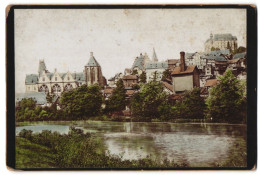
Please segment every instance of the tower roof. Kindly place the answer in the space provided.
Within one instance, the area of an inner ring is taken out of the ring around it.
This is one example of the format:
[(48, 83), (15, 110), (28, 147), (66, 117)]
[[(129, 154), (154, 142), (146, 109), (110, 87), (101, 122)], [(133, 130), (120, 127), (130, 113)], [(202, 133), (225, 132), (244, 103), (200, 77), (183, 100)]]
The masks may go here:
[(100, 65), (97, 61), (93, 55), (93, 52), (90, 52), (90, 57), (88, 62), (86, 66), (100, 66)]
[(158, 62), (158, 59), (154, 48), (153, 47), (153, 52), (152, 61), (154, 62)]
[(46, 71), (46, 66), (44, 60), (42, 59), (43, 60), (39, 60), (38, 74), (39, 73), (40, 74), (44, 71)]

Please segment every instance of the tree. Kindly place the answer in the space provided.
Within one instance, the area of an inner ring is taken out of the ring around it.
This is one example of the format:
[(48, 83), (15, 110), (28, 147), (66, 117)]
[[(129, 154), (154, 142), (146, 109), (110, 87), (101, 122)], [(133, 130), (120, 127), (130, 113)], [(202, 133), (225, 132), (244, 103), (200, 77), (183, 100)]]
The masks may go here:
[(135, 75), (139, 73), (138, 72), (135, 68), (132, 73), (131, 74), (131, 75)]
[(167, 101), (168, 97), (166, 93), (164, 92), (162, 84), (160, 82), (152, 81), (148, 83), (143, 85), (140, 90), (140, 93), (134, 95), (130, 103), (131, 112), (132, 112), (134, 116), (138, 117), (142, 120), (145, 120), (150, 121), (151, 119), (158, 118), (160, 117), (159, 106), (166, 101)]
[(110, 97), (106, 103), (105, 113), (116, 112), (121, 111), (125, 109), (126, 103), (126, 91), (124, 86), (123, 81), (122, 79), (119, 79), (116, 84), (117, 87), (113, 90), (112, 96)]
[(246, 52), (246, 48), (242, 46), (240, 46), (240, 47), (233, 51), (233, 54), (241, 53)]
[(144, 70), (140, 76), (140, 82), (142, 83), (146, 83), (146, 72)]
[(62, 107), (62, 108), (67, 115), (71, 120), (76, 119), (84, 119), (87, 117), (95, 116), (100, 114), (101, 110), (102, 100), (103, 97), (99, 85), (95, 84), (96, 85), (86, 86), (88, 85), (83, 85), (74, 90), (63, 93), (60, 100)]
[(245, 121), (245, 115), (241, 115), (246, 113), (240, 110), (243, 109), (246, 102), (245, 101), (244, 92), (244, 88), (240, 81), (235, 77), (231, 70), (228, 69), (225, 73), (224, 76), (220, 76), (219, 78), (219, 82), (216, 86), (211, 89), (210, 94), (206, 102), (208, 106), (207, 112), (209, 117), (215, 122), (220, 122), (237, 123)]
[(204, 100), (201, 96), (200, 98), (200, 88), (194, 88), (192, 91), (186, 92), (184, 100), (182, 102), (181, 108), (183, 116), (181, 116), (179, 117), (190, 119), (203, 119), (204, 117), (204, 113), (206, 109), (206, 105)]
[(168, 69), (167, 69), (163, 72), (162, 79), (160, 80), (165, 81), (168, 79), (172, 80), (171, 79), (171, 71)]

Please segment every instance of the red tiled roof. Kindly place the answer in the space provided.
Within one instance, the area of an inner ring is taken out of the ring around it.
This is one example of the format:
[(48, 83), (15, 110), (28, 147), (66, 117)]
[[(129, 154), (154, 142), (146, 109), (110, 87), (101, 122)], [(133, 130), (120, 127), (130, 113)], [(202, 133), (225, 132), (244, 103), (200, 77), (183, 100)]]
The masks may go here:
[(216, 85), (218, 81), (217, 79), (211, 79), (207, 80), (204, 86), (207, 87), (211, 87)]
[(197, 66), (192, 65), (194, 66), (187, 66), (185, 71), (181, 72), (180, 70), (181, 70), (180, 66), (174, 68), (174, 69), (171, 74), (172, 75), (182, 74), (186, 74), (193, 73), (196, 67)]

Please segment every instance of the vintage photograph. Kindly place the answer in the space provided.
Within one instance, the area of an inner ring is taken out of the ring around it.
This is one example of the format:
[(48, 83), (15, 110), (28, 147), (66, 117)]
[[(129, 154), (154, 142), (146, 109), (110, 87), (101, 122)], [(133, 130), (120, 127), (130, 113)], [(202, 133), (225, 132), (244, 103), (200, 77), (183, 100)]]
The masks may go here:
[(196, 168), (240, 168), (247, 167), (247, 62), (247, 8), (120, 8), (48, 8), (14, 8), (14, 50), (15, 86), (15, 169), (83, 168), (98, 169), (161, 169)]

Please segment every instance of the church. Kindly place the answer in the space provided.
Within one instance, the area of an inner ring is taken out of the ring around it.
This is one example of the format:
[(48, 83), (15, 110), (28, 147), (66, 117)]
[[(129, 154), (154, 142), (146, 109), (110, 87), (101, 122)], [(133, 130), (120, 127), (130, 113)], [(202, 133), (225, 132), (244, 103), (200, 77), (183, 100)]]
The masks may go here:
[(55, 95), (60, 96), (62, 92), (71, 90), (76, 88), (84, 84), (91, 85), (96, 84), (100, 84), (98, 85), (103, 86), (106, 84), (106, 80), (104, 76), (103, 78), (101, 67), (93, 55), (93, 52), (91, 52), (90, 57), (88, 62), (84, 67), (82, 72), (74, 73), (69, 72), (69, 71), (64, 73), (58, 72), (56, 68), (53, 73), (48, 71), (45, 63), (43, 59), (39, 61), (38, 74), (32, 74), (26, 75), (25, 82), (26, 89), (26, 93), (33, 92), (43, 92)]

